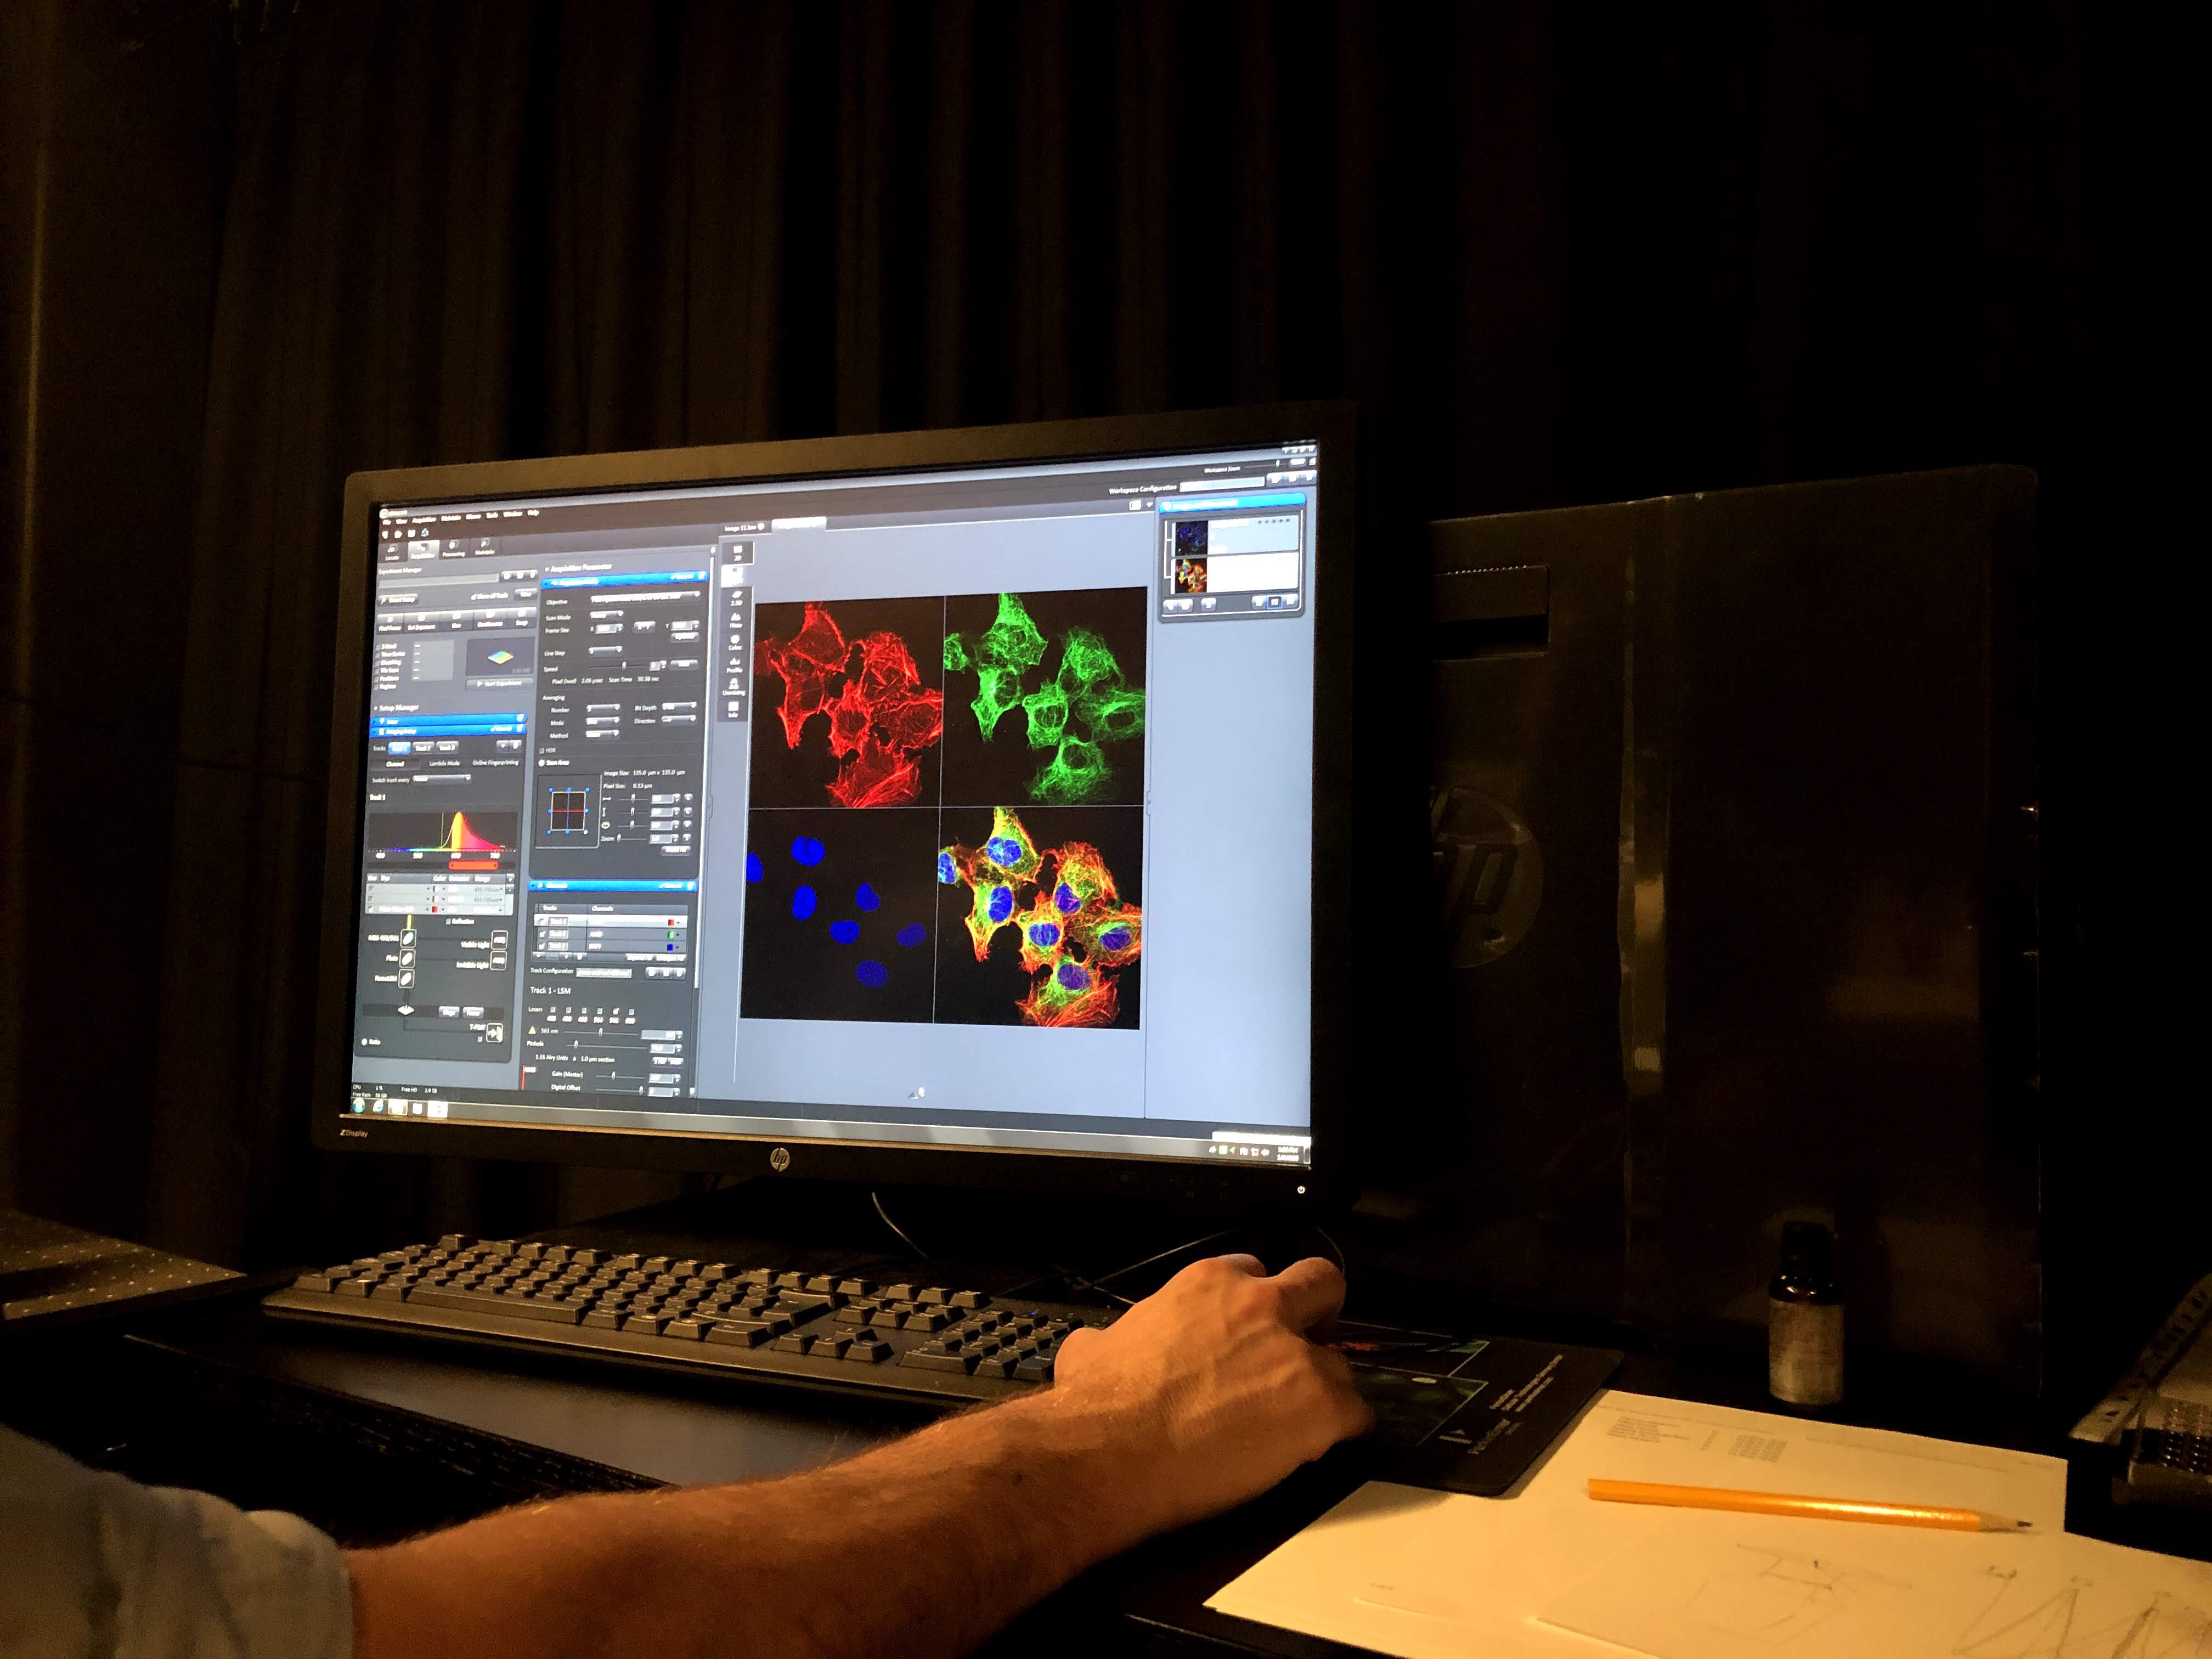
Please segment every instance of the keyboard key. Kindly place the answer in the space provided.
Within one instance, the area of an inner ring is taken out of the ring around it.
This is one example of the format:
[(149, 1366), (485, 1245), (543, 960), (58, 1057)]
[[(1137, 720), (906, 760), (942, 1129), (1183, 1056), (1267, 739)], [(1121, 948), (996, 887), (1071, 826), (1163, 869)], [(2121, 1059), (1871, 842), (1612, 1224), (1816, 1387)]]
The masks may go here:
[(834, 1287), (839, 1293), (851, 1297), (866, 1297), (873, 1295), (875, 1288), (871, 1282), (857, 1279), (846, 1279), (839, 1281)]
[(864, 1337), (852, 1342), (843, 1356), (846, 1361), (866, 1364), (878, 1363), (889, 1358), (892, 1351), (890, 1345), (879, 1340), (868, 1339)]
[(898, 1329), (905, 1323), (906, 1315), (896, 1310), (879, 1308), (868, 1316), (868, 1323), (875, 1328)]
[(1050, 1358), (1041, 1355), (1035, 1355), (1019, 1361), (1014, 1374), (1018, 1380), (1040, 1382), (1048, 1382), (1052, 1379), (1053, 1362)]
[(838, 1282), (834, 1275), (816, 1275), (805, 1279), (803, 1288), (811, 1293), (821, 1294), (833, 1292), (837, 1289)]
[(963, 1291), (954, 1293), (950, 1299), (951, 1306), (966, 1310), (976, 1310), (987, 1307), (990, 1298), (981, 1291)]
[(978, 1376), (989, 1377), (1005, 1380), (1013, 1380), (1017, 1378), (1018, 1361), (1012, 1357), (994, 1357), (980, 1360), (976, 1364), (973, 1374)]
[(935, 1352), (924, 1348), (909, 1351), (899, 1362), (904, 1367), (945, 1372), (968, 1373), (975, 1362), (970, 1357), (962, 1354)]
[(843, 1325), (862, 1326), (868, 1323), (871, 1316), (870, 1310), (855, 1306), (849, 1306), (837, 1310), (835, 1322)]
[(373, 1298), (386, 1300), (405, 1300), (414, 1285), (409, 1281), (396, 1279), (386, 1280), (379, 1284), (371, 1293)]
[(620, 1328), (625, 1315), (619, 1310), (601, 1308), (587, 1312), (581, 1320), (581, 1324), (586, 1328), (613, 1330)]
[(328, 1293), (351, 1274), (348, 1272), (306, 1273), (296, 1277), (292, 1288)]
[(916, 1287), (909, 1283), (899, 1283), (886, 1286), (881, 1293), (887, 1301), (910, 1302), (915, 1299)]
[(807, 1353), (814, 1344), (815, 1338), (805, 1334), (795, 1333), (777, 1338), (773, 1346), (778, 1351), (800, 1354)]
[(672, 1319), (661, 1328), (663, 1337), (696, 1340), (702, 1337), (705, 1328), (699, 1321), (688, 1318)]
[(769, 1340), (771, 1334), (765, 1325), (754, 1322), (725, 1322), (716, 1323), (706, 1332), (704, 1341), (746, 1348), (757, 1347)]
[(919, 1291), (912, 1299), (923, 1304), (941, 1305), (947, 1302), (952, 1292), (942, 1287), (925, 1287)]
[(410, 1306), (444, 1308), (493, 1314), (496, 1316), (574, 1325), (580, 1319), (580, 1310), (557, 1303), (532, 1301), (514, 1296), (457, 1290), (448, 1287), (422, 1286), (410, 1298)]
[(669, 1321), (666, 1316), (656, 1314), (632, 1313), (624, 1319), (622, 1328), (625, 1333), (652, 1335), (658, 1335)]

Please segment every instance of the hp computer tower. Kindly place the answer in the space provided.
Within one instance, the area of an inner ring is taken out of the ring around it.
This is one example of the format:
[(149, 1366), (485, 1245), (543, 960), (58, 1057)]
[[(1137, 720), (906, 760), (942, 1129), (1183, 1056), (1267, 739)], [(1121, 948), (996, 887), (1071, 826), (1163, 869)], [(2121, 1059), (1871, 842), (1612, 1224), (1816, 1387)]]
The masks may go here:
[(1432, 527), (1435, 636), (1431, 836), (1445, 969), (1446, 1091), (1460, 1107), (1461, 1158), (1428, 1196), (1457, 1218), (1447, 1267), (1501, 1301), (1602, 1312), (1693, 1338), (1755, 1333), (1782, 1223), (1814, 1218), (1835, 1227), (1855, 1337), (1899, 1351), (1953, 1358), (2033, 1388), (2037, 1359), (2035, 785), (2030, 619), (2034, 477), (2021, 468), (1978, 467), (1441, 522)]

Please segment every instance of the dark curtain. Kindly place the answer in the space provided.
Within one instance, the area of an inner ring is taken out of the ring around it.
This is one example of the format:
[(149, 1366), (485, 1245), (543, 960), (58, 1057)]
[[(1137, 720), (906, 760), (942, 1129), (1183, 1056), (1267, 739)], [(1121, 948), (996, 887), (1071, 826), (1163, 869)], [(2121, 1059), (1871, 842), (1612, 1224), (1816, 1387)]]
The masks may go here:
[[(2142, 421), (2113, 403), (2116, 343), (2148, 326), (2111, 286), (2094, 295), (2088, 249), (2124, 247), (2131, 154), (2091, 116), (2124, 100), (2100, 76), (2126, 51), (2058, 6), (1585, 8), (1245, 3), (406, 4), (307, 0), (295, 9), (234, 7), (217, 265), (177, 712), (173, 861), (167, 871), (143, 1217), (156, 1241), (225, 1261), (289, 1259), (465, 1218), (529, 1218), (617, 1193), (577, 1176), (318, 1158), (303, 1132), (339, 489), (348, 471), (398, 465), (1346, 395), (1370, 414), (1385, 533), (1360, 550), (1374, 579), (1419, 580), (1421, 520), (1686, 489), (1999, 459), (2042, 469), (2051, 550), (2095, 544)], [(2056, 668), (2053, 775), (2075, 802), (2099, 799), (2118, 763), (2065, 733), (2102, 719), (2110, 633), (2094, 664)], [(2069, 620), (2110, 628), (2118, 596), (2069, 591)], [(2088, 950), (2117, 923), (2090, 905), (2058, 918)], [(1415, 720), (1370, 697), (1363, 718), (1381, 727)]]

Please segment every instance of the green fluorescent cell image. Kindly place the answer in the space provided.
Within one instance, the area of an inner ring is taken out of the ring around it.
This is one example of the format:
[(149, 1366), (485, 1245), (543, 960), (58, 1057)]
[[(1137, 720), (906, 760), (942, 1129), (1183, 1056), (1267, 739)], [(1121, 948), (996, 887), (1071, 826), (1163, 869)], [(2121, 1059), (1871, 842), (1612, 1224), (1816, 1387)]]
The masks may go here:
[[(1054, 805), (1090, 804), (1130, 795), (1136, 781), (1121, 776), (1125, 768), (1141, 764), (1141, 752), (1121, 753), (1143, 736), (1146, 692), (1142, 686), (1143, 589), (1114, 589), (1031, 594), (1000, 593), (989, 624), (967, 634), (949, 631), (945, 647), (948, 701), (965, 690), (952, 677), (974, 674), (973, 711), (981, 741), (994, 750), (1017, 742), (1042, 755), (1042, 763), (1027, 771), (1021, 782), (1030, 800)], [(951, 600), (955, 611), (978, 600)], [(1007, 720), (1018, 708), (1023, 717), (1018, 726)], [(1039, 611), (1049, 616), (1046, 626), (1036, 620)]]

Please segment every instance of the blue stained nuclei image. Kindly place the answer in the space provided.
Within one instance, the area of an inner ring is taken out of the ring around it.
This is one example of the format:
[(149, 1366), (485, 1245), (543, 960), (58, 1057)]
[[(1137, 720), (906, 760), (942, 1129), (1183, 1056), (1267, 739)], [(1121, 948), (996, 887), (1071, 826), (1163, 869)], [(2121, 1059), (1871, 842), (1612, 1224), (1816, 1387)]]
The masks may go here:
[(1070, 991), (1080, 991), (1088, 988), (1091, 982), (1089, 974), (1079, 965), (1072, 962), (1063, 962), (1058, 969), (1057, 979), (1062, 987)]
[(992, 861), (1002, 866), (1011, 866), (1019, 862), (1022, 856), (1021, 844), (1012, 837), (995, 836), (986, 842), (984, 851)]
[(791, 854), (797, 862), (810, 866), (820, 864), (824, 858), (826, 850), (822, 841), (810, 836), (799, 836), (793, 840), (791, 848)]
[(764, 868), (758, 854), (748, 852), (745, 863), (746, 878), (749, 882), (758, 882), (764, 878)]
[(864, 882), (859, 885), (855, 896), (855, 904), (863, 911), (872, 912), (879, 907), (881, 902), (879, 896), (871, 884)]
[(830, 924), (829, 932), (831, 938), (837, 943), (849, 945), (858, 941), (860, 930), (858, 922), (848, 920), (839, 920)]
[(1064, 914), (1073, 913), (1080, 908), (1081, 899), (1069, 884), (1063, 883), (1057, 887), (1054, 895), (1054, 904)]
[(1048, 922), (1031, 924), (1028, 930), (1028, 937), (1033, 944), (1042, 948), (1050, 948), (1058, 943), (1060, 931), (1057, 925)]
[(941, 884), (951, 884), (955, 882), (957, 874), (954, 861), (949, 853), (939, 852), (937, 866), (937, 877)]
[(810, 918), (815, 912), (817, 906), (817, 894), (810, 885), (801, 884), (793, 892), (791, 902), (791, 911), (794, 918), (802, 921)]
[(927, 928), (919, 922), (910, 924), (900, 930), (896, 936), (896, 942), (904, 947), (912, 948), (922, 945), (927, 935)]
[(1126, 948), (1130, 942), (1131, 936), (1126, 929), (1117, 927), (1108, 931), (1100, 936), (1100, 945), (1106, 950), (1117, 951)]
[(992, 921), (998, 923), (1006, 921), (1014, 908), (1014, 896), (1011, 889), (1004, 886), (992, 888), (988, 902), (988, 913)]
[(871, 959), (862, 961), (855, 968), (856, 976), (861, 984), (871, 988), (880, 988), (887, 982), (890, 976), (888, 969), (882, 963)]

